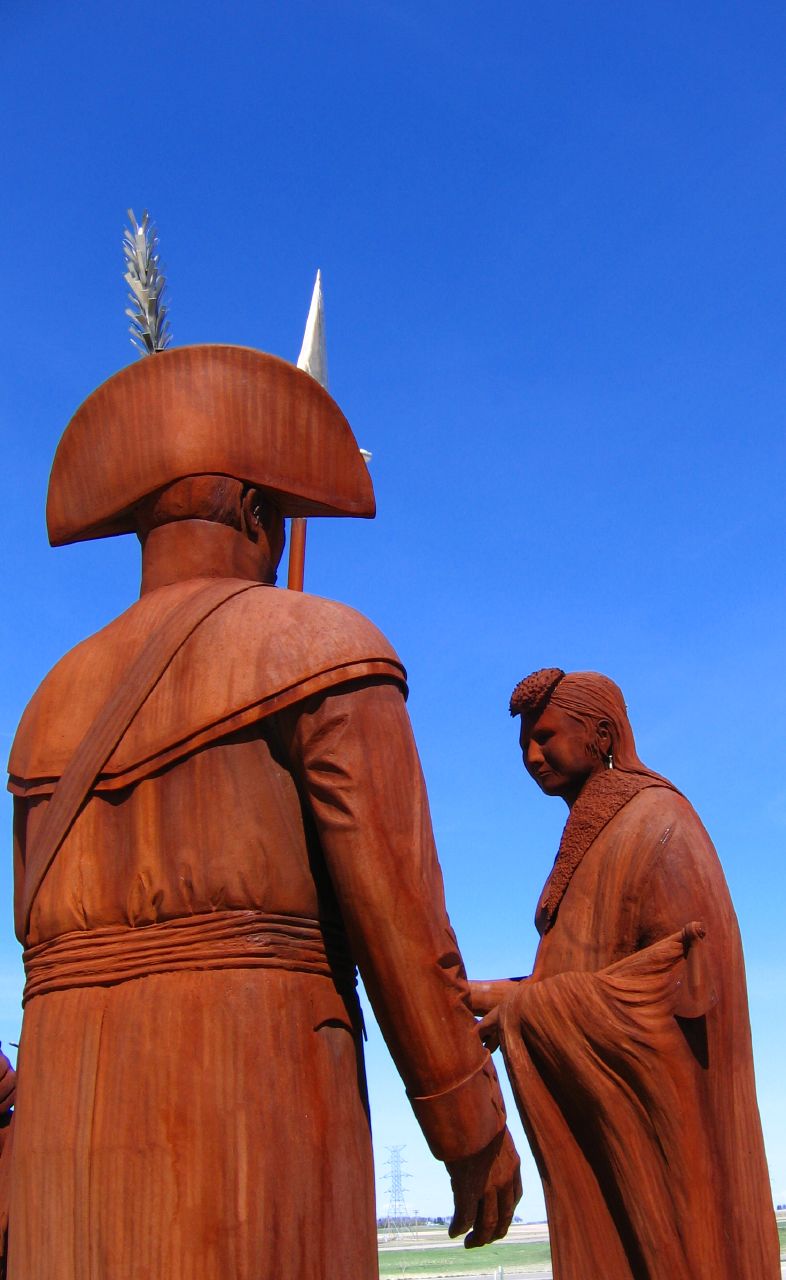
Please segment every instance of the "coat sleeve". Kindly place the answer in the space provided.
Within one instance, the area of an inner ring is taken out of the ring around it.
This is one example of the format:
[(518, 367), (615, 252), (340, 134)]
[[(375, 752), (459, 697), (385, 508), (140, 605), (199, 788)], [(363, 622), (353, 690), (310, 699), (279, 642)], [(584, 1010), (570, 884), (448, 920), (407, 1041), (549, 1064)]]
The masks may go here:
[(313, 698), (281, 714), (280, 723), (291, 767), (315, 822), (327, 869), (337, 896), (352, 950), (384, 1037), (405, 1084), (412, 1107), (435, 1157), (449, 1162), (477, 1153), (501, 1131), (505, 1122), (504, 1106), (490, 1056), (480, 1043), (469, 1001), (469, 989), (460, 952), (448, 919), (424, 781), (401, 689), (391, 682), (362, 681)]

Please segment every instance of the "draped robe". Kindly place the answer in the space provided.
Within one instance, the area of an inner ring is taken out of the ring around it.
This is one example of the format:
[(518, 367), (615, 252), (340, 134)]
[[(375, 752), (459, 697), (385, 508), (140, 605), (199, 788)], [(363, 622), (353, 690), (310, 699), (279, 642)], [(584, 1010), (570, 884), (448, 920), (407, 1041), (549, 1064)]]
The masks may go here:
[(461, 957), (447, 917), (423, 781), (404, 703), (404, 672), (391, 648), (370, 623), (342, 605), (265, 587), (229, 601), (202, 625), (172, 661), (102, 770), (25, 916), (25, 864), (58, 778), (90, 723), (152, 632), (200, 583), (194, 580), (151, 592), (102, 632), (75, 648), (49, 675), (27, 709), (9, 764), (15, 797), (17, 926), (28, 970), (10, 1176), (9, 1280), (265, 1280), (368, 1280), (377, 1274), (372, 1156), (354, 972), (356, 963), (427, 1140), (438, 1159), (458, 1159), (483, 1149), (505, 1124), (494, 1068), (477, 1041)]
[[(556, 1280), (779, 1280), (779, 1249), (755, 1090), (743, 957), (737, 923), (717, 854), (689, 802), (655, 774), (641, 779), (600, 774), (594, 803), (574, 806), (572, 839), (565, 838), (537, 913), (543, 932), (531, 978), (525, 979), (500, 1011), (500, 1039), (517, 1102), (543, 1182)], [(679, 991), (685, 980), (681, 930), (691, 920), (704, 923), (711, 999), (702, 1017), (679, 1017)]]

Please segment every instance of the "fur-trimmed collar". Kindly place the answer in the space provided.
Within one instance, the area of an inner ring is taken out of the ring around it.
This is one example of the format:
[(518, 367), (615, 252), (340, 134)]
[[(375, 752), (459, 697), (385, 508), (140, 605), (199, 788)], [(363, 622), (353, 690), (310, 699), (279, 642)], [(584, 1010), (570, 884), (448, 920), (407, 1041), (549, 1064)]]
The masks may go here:
[(535, 919), (536, 927), (542, 936), (553, 924), (561, 901), (573, 875), (590, 845), (621, 808), (643, 789), (655, 786), (663, 786), (676, 790), (667, 780), (654, 773), (634, 773), (616, 769), (602, 771), (592, 776), (584, 786), (573, 806), (563, 832), (553, 867), (540, 897)]

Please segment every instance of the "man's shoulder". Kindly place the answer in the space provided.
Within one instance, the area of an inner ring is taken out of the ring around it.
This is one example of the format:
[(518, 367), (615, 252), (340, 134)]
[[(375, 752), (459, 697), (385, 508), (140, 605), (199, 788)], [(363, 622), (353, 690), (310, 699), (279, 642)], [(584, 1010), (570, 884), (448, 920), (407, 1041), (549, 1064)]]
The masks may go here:
[(283, 650), (307, 648), (316, 656), (339, 659), (348, 652), (368, 649), (401, 665), (393, 647), (376, 625), (364, 615), (346, 604), (311, 594), (270, 587), (261, 587), (237, 594), (215, 615), (215, 629), (211, 617), (201, 630), (201, 637), (207, 644), (215, 631), (223, 630), (245, 642), (255, 642), (262, 638)]
[[(372, 622), (350, 607), (331, 600), (259, 585), (244, 590), (238, 581), (238, 591), (207, 615), (174, 655), (108, 764), (118, 778), (127, 776), (129, 768), (169, 750), (173, 743), (188, 742), (208, 732), (218, 733), (239, 716), (259, 716), (288, 697), (290, 701), (359, 674), (379, 674), (405, 683), (406, 673), (391, 645)], [(143, 597), (119, 617), (66, 654), (42, 682), (25, 711), (12, 748), (9, 771), (17, 779), (57, 777), (104, 704), (123, 680), (147, 641), (200, 586), (193, 583), (163, 587)]]
[(274, 693), (319, 675), (361, 662), (379, 662), (391, 666), (404, 681), (407, 675), (391, 643), (368, 618), (347, 605), (317, 596), (264, 586), (240, 591), (205, 619), (182, 650), (174, 658), (166, 677), (175, 684), (181, 676), (204, 687), (216, 678), (216, 659), (218, 655), (237, 686), (237, 697)]

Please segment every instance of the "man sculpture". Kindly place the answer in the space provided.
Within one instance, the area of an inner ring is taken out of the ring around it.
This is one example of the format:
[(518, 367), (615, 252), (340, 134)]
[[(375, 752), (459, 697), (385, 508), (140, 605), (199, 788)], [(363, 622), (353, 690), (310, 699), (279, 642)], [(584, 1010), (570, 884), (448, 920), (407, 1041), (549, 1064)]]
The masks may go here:
[(431, 1150), (450, 1170), (455, 1199), (454, 1234), (473, 1229), (467, 1243), (479, 1245), (505, 1233), (521, 1188), (494, 1068), (476, 1033), (461, 957), (447, 917), (423, 782), (404, 704), (405, 674), (391, 646), (365, 618), (338, 604), (274, 587), (286, 515), (374, 515), (371, 481), (348, 425), (329, 395), (311, 377), (278, 359), (245, 348), (201, 346), (158, 353), (115, 375), (81, 406), (58, 445), (46, 514), (53, 544), (136, 531), (143, 547), (140, 602), (65, 656), (42, 683), (23, 716), (9, 763), (15, 802), (16, 928), (25, 950), (25, 1007), (10, 1163), (9, 1278), (16, 1280), (367, 1280), (377, 1274), (372, 1158), (354, 977), (356, 964)]
[(779, 1250), (756, 1099), (742, 952), (737, 923), (717, 855), (694, 809), (672, 784), (639, 761), (621, 691), (603, 675), (547, 669), (532, 674), (514, 689), (510, 713), (521, 717), (520, 743), (526, 768), (545, 793), (562, 797), (571, 809), (556, 859), (537, 908), (536, 924), (541, 936), (533, 973), (527, 980), (472, 983), (476, 1012), (486, 1015), (480, 1031), (489, 1045), (501, 1043), (523, 1121), (543, 1181), (556, 1280), (778, 1280)]

